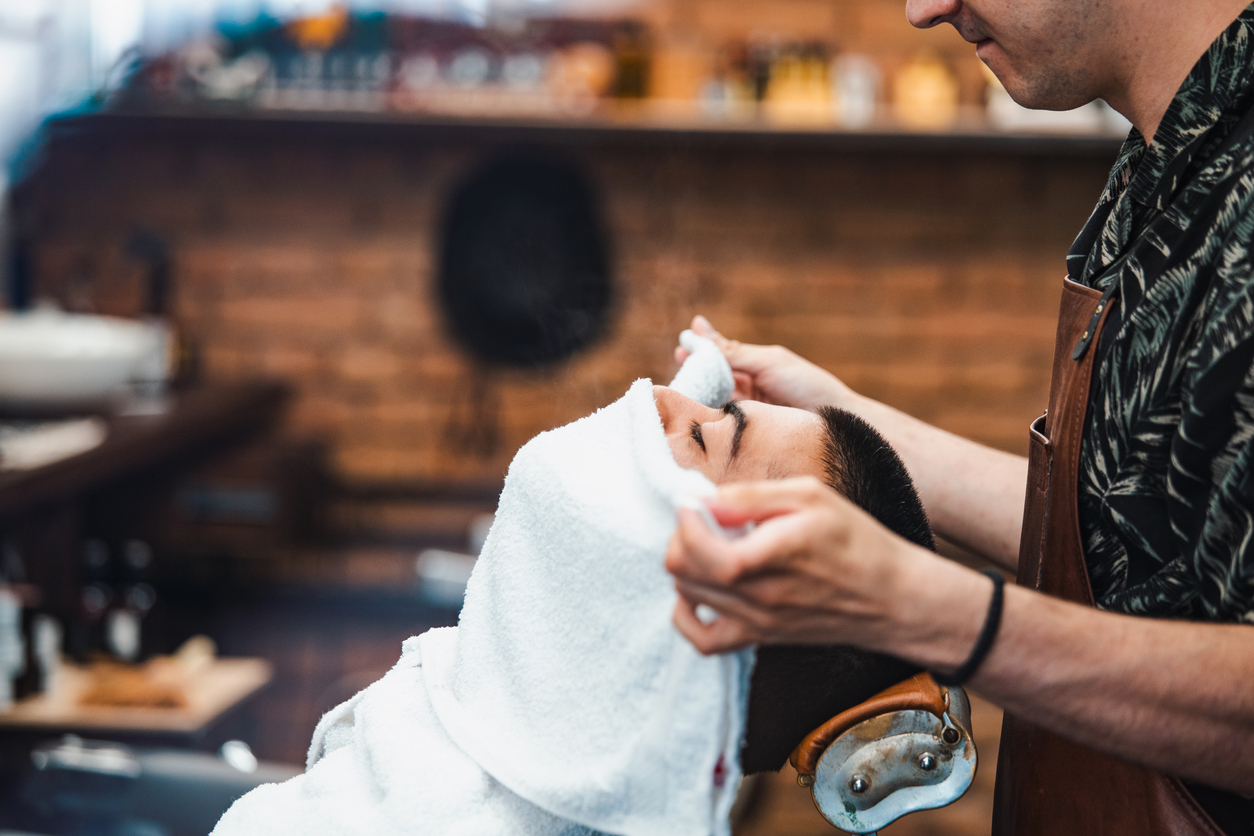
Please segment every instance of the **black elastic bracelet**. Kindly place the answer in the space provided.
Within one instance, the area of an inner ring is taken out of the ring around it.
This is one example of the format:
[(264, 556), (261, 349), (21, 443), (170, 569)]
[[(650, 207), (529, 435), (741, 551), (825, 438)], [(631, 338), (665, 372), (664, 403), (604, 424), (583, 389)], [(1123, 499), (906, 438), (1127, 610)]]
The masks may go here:
[(982, 630), (969, 657), (956, 671), (948, 675), (933, 673), (933, 679), (942, 686), (953, 687), (962, 685), (974, 675), (992, 648), (999, 629), (1002, 613), (1004, 597), (1004, 579), (1000, 572), (991, 569), (981, 572), (993, 581), (994, 586), (993, 593)]

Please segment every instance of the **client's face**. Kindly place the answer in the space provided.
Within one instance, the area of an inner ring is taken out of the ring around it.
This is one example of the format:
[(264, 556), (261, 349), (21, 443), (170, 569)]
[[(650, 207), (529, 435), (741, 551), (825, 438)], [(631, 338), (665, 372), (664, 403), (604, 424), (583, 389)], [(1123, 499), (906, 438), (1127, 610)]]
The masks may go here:
[(698, 470), (715, 483), (783, 478), (804, 475), (822, 476), (823, 425), (819, 417), (807, 411), (745, 400), (735, 401), (720, 409), (709, 408), (667, 387), (654, 385), (654, 396), (669, 445), (677, 463), (683, 467)]

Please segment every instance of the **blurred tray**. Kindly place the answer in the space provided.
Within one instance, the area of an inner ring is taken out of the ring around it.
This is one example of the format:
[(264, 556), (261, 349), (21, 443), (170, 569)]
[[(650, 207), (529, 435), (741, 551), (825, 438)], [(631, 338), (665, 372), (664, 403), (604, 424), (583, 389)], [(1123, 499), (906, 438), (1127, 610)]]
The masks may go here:
[(83, 706), (78, 704), (79, 697), (89, 685), (90, 675), (85, 667), (64, 664), (59, 673), (59, 680), (55, 691), (29, 698), (18, 703), (9, 711), (0, 711), (0, 730), (17, 730), (78, 731), (96, 733), (140, 733), (147, 732), (193, 734), (202, 731), (218, 718), (262, 688), (272, 679), (272, 665), (268, 660), (253, 658), (218, 659), (187, 682), (188, 706), (177, 708)]

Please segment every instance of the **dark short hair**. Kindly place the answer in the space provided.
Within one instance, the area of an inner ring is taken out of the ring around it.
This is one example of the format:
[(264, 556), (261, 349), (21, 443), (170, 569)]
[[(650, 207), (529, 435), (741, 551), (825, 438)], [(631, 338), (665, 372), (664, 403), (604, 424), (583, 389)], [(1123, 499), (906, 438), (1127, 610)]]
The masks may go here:
[[(889, 656), (846, 646), (761, 645), (751, 681), (745, 736), (741, 753), (742, 769), (747, 774), (779, 770), (804, 736), (835, 715), (918, 672), (918, 667)], [(864, 420), (844, 410), (824, 406), (816, 411), (824, 425), (823, 465), (825, 482), (896, 534), (933, 551), (936, 545), (927, 516), (906, 468), (888, 442)]]
[(863, 419), (845, 410), (825, 406), (816, 410), (825, 427), (823, 457), (824, 475), (827, 484), (901, 537), (935, 552), (935, 540), (924, 508), (904, 463), (882, 435)]

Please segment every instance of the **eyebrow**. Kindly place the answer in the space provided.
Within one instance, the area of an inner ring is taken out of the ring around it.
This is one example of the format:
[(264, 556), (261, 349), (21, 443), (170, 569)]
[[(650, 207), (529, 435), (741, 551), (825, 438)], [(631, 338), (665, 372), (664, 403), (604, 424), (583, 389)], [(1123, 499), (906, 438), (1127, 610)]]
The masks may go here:
[(730, 401), (721, 408), (724, 414), (732, 416), (737, 424), (732, 440), (729, 462), (735, 460), (739, 452), (742, 438), (748, 423), (748, 418), (736, 401)]

